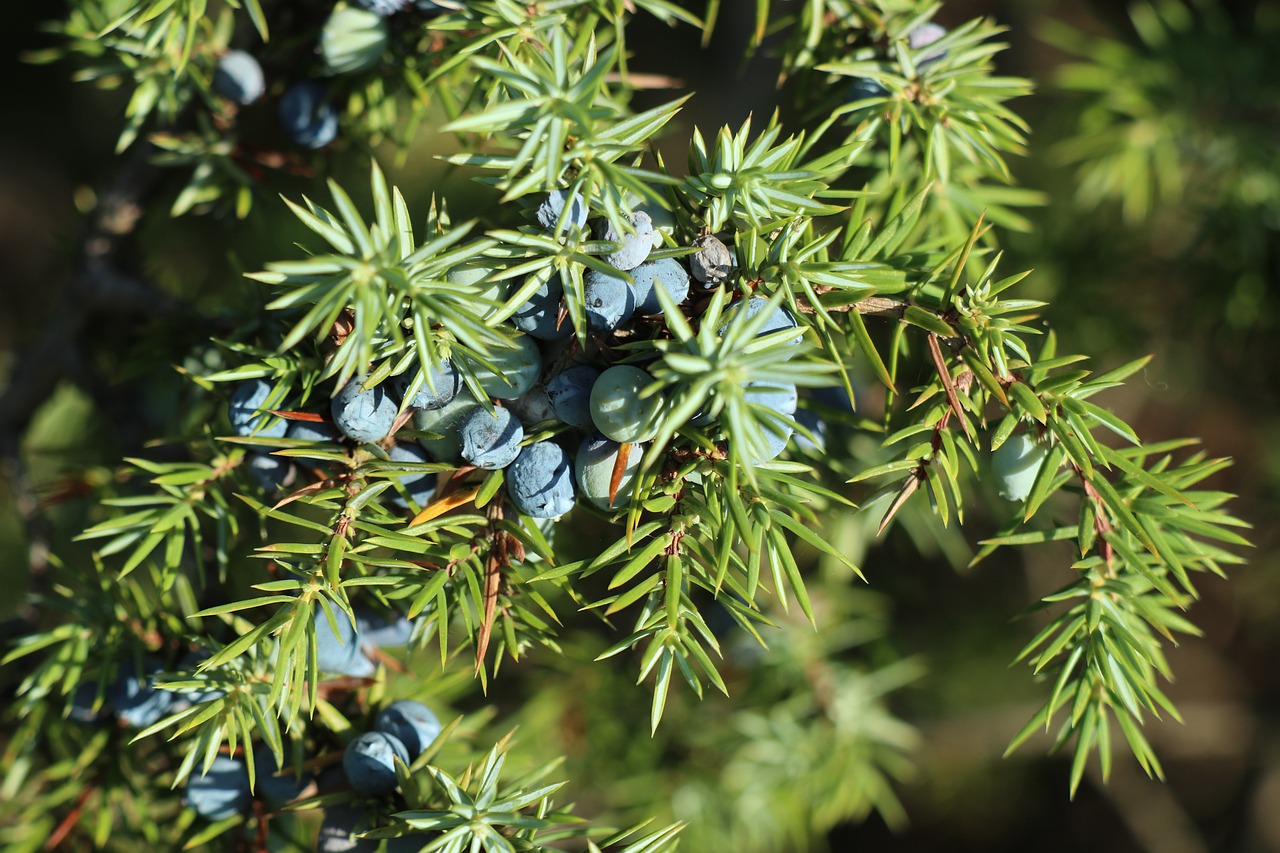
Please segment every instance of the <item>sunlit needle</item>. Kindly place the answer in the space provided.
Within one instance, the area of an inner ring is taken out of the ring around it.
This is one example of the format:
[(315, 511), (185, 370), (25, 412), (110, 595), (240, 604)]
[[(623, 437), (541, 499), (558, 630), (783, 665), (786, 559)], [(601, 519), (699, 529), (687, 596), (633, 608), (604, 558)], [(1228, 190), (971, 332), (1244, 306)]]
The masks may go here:
[(480, 491), (480, 487), (476, 486), (441, 499), (426, 507), (411, 520), (410, 527), (432, 520), (445, 513), (457, 507), (471, 502)]

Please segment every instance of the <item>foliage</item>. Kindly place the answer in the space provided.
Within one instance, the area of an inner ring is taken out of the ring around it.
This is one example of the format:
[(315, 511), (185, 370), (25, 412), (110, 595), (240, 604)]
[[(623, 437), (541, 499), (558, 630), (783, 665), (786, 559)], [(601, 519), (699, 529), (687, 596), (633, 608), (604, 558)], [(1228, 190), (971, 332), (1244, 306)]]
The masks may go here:
[[(1276, 155), (1264, 128), (1274, 119), (1276, 102), (1275, 13), (1267, 3), (1234, 15), (1218, 4), (1188, 0), (1147, 1), (1131, 5), (1127, 23), (1106, 36), (1087, 35), (1060, 24), (1044, 27), (1041, 38), (1073, 56), (1054, 76), (1054, 97), (1070, 120), (1048, 152), (1070, 182), (1076, 210), (1088, 211), (1096, 228), (1122, 227), (1136, 239), (1167, 246), (1159, 254), (1168, 258), (1166, 275), (1178, 292), (1166, 302), (1187, 309), (1165, 321), (1230, 348), (1235, 341), (1266, 338), (1276, 322), (1278, 306), (1264, 279), (1274, 262), (1271, 246), (1280, 223)], [(1180, 269), (1223, 283), (1213, 288), (1178, 283)], [(1233, 359), (1232, 371), (1249, 371), (1256, 359), (1249, 355)], [(1210, 306), (1222, 322), (1205, 322)], [(1176, 228), (1180, 233), (1171, 243), (1162, 235)], [(1048, 226), (1068, 233), (1071, 227), (1050, 222)], [(1216, 61), (1229, 54), (1233, 62)]]

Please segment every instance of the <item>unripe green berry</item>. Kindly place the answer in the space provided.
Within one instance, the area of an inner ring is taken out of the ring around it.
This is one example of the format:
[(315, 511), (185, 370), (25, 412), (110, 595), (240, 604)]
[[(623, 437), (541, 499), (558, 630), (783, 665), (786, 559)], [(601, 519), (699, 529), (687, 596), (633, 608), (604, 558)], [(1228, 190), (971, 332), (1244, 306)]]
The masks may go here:
[(1014, 502), (1024, 501), (1029, 494), (1047, 454), (1047, 448), (1037, 443), (1026, 432), (1011, 437), (993, 452), (991, 460), (993, 473), (996, 479), (997, 493), (1006, 500)]
[(636, 442), (650, 440), (657, 434), (659, 419), (663, 406), (662, 397), (655, 395), (641, 399), (640, 392), (653, 383), (653, 378), (646, 372), (630, 365), (616, 365), (604, 371), (592, 387), (590, 404), (592, 420), (597, 429), (611, 440), (619, 442)]
[(610, 500), (610, 488), (621, 445), (598, 434), (585, 438), (580, 445), (575, 458), (574, 469), (579, 494), (602, 509), (609, 510), (625, 507), (630, 500), (634, 479), (638, 471), (645, 449), (644, 445), (634, 445), (630, 447), (612, 504)]
[(374, 12), (354, 7), (340, 7), (335, 9), (325, 24), (320, 37), (320, 50), (328, 73), (332, 75), (350, 74), (368, 70), (378, 65), (388, 45), (389, 35), (387, 24), (383, 18)]

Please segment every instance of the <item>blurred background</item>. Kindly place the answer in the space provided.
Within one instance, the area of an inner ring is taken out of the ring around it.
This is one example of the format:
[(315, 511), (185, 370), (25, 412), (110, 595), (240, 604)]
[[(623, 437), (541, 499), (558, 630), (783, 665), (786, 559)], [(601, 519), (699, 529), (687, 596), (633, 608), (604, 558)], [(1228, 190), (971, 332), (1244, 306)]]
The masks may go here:
[[(1185, 721), (1151, 722), (1147, 733), (1165, 763), (1166, 784), (1149, 782), (1126, 752), (1104, 786), (1094, 766), (1073, 801), (1068, 800), (1069, 758), (1044, 756), (1049, 739), (1034, 740), (1004, 760), (1000, 755), (1044, 695), (1024, 667), (1009, 664), (1037, 627), (1011, 618), (1066, 581), (1068, 559), (1052, 547), (1002, 552), (972, 569), (963, 569), (977, 542), (1004, 522), (994, 498), (973, 506), (964, 530), (917, 542), (906, 524), (867, 548), (865, 525), (849, 527), (869, 581), (840, 610), (860, 617), (806, 642), (848, 642), (864, 671), (883, 673), (893, 715), (875, 735), (903, 760), (891, 785), (902, 805), (865, 790), (866, 820), (836, 820), (828, 835), (832, 849), (939, 851), (1280, 851), (1280, 579), (1276, 519), (1280, 501), (1280, 2), (1165, 3), (1166, 20), (1105, 0), (946, 0), (936, 18), (948, 27), (985, 14), (1009, 28), (1001, 72), (1031, 78), (1038, 93), (1013, 104), (1033, 128), (1027, 156), (1013, 163), (1019, 183), (1043, 193), (1044, 205), (1026, 209), (1027, 229), (1002, 233), (1006, 271), (1033, 268), (1027, 296), (1045, 299), (1064, 351), (1088, 353), (1100, 371), (1150, 353), (1152, 364), (1106, 401), (1148, 441), (1198, 436), (1209, 454), (1235, 458), (1212, 485), (1240, 495), (1232, 510), (1253, 524), (1254, 551), (1229, 580), (1204, 577), (1191, 617), (1205, 633), (1168, 650), (1176, 681), (1167, 688)], [(39, 28), (63, 3), (11, 4), (0, 37), (7, 113), (0, 151), (0, 385), (12, 388), (14, 355), (54, 326), (81, 254), (86, 212), (120, 171), (114, 148), (124, 96), (73, 82), (69, 64), (35, 65), (21, 58), (52, 43)], [(18, 615), (33, 561), (32, 542), (47, 537), (63, 560), (87, 553), (67, 541), (88, 518), (83, 492), (108, 478), (121, 455), (167, 452), (142, 443), (169, 428), (186, 392), (172, 363), (191, 331), (121, 305), (72, 330), (83, 342), (62, 375), (93, 380), (62, 381), (38, 408), (21, 448), (35, 491), (15, 495), (0, 478), (0, 617)], [(678, 774), (787, 772), (764, 756), (723, 766), (689, 734), (729, 707), (725, 699), (674, 699), (657, 741), (612, 719), (611, 708), (647, 704), (626, 672), (545, 659), (518, 673), (493, 702), (527, 727), (555, 728), (543, 748), (566, 751), (581, 812), (643, 809), (657, 789), (673, 791), (670, 816), (699, 820), (714, 792)], [(227, 333), (218, 318), (251, 297), (239, 274), (278, 256), (302, 235), (271, 197), (306, 186), (272, 185), (249, 221), (166, 216), (167, 200), (146, 213), (126, 258), (168, 292), (197, 306), (213, 334)], [(634, 69), (674, 77), (696, 94), (669, 133), (668, 162), (680, 162), (691, 125), (711, 130), (787, 104), (775, 92), (776, 67), (766, 50), (746, 61), (748, 3), (726, 0), (718, 31), (704, 50), (692, 30), (636, 23)], [(460, 219), (492, 194), (433, 164), (430, 134), (391, 173), (403, 187), (446, 194)], [(564, 709), (527, 685), (551, 678), (567, 692), (596, 697), (567, 722)], [(747, 651), (729, 679), (750, 702), (754, 669)], [(774, 665), (804, 659), (805, 650), (774, 645)], [(774, 850), (801, 845), (782, 828)], [(740, 815), (752, 815), (750, 796), (738, 789)], [(621, 779), (622, 765), (650, 773)], [(770, 726), (768, 707), (754, 721)]]

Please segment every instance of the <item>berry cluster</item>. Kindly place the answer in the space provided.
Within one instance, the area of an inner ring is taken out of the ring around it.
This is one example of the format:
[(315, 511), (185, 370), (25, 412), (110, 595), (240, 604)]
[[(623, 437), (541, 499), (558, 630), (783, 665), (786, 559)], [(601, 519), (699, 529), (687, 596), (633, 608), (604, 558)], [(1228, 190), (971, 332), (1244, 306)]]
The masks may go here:
[(165, 669), (157, 659), (149, 658), (145, 663), (145, 672), (141, 676), (132, 666), (121, 667), (106, 689), (102, 706), (97, 704), (97, 684), (91, 680), (82, 683), (71, 699), (67, 714), (70, 719), (83, 724), (98, 723), (109, 717), (132, 729), (144, 729), (182, 708), (182, 699), (174, 692), (156, 688), (153, 677)]
[[(323, 405), (299, 411), (288, 383), (255, 378), (238, 382), (228, 400), (228, 420), (249, 451), (244, 466), (265, 490), (279, 493), (300, 480), (300, 463), (271, 451), (319, 445), (361, 445), (357, 458), (385, 460), (362, 470), (394, 482), (374, 500), (420, 516), (434, 504), (447, 508), (462, 476), (492, 472), (500, 476), (504, 515), (531, 518), (549, 539), (552, 523), (582, 503), (611, 514), (633, 501), (645, 449), (674, 410), (651, 372), (657, 350), (636, 343), (671, 338), (667, 312), (676, 304), (685, 321), (711, 326), (727, 342), (748, 323), (747, 335), (771, 336), (782, 360), (802, 351), (800, 325), (789, 309), (747, 291), (712, 315), (707, 310), (734, 276), (737, 260), (731, 248), (709, 233), (683, 246), (644, 210), (633, 211), (622, 228), (599, 217), (574, 193), (560, 189), (529, 211), (542, 228), (571, 240), (608, 242), (601, 266), (544, 270), (517, 284), (499, 262), (481, 259), (455, 265), (446, 275), (450, 283), (475, 288), (482, 311), (505, 311), (509, 319), (489, 322), (510, 345), (493, 347), (483, 356), (443, 335), (435, 344), (435, 363), (400, 362), (389, 376), (386, 364), (340, 382)], [(383, 825), (387, 797), (399, 797), (396, 761), (408, 767), (441, 732), (432, 712), (416, 702), (398, 702), (382, 710), (372, 728), (349, 740), (341, 760), (346, 783), (363, 805), (327, 804), (318, 849), (326, 851), (378, 849), (355, 835)], [(364, 679), (376, 674), (374, 654), (381, 646), (408, 644), (415, 626), (408, 619), (389, 620), (356, 608), (354, 620), (318, 607), (312, 615), (317, 666), (329, 679)], [(797, 386), (742, 378), (740, 386), (719, 384), (715, 393), (734, 394), (760, 417), (769, 445), (746, 456), (748, 464), (776, 458), (792, 438), (792, 423), (804, 423), (809, 436), (823, 442), (824, 424), (815, 414), (798, 410)], [(689, 421), (714, 441), (732, 441), (714, 394)], [(211, 786), (238, 809), (247, 807), (238, 772), (228, 759)]]
[[(321, 79), (298, 80), (288, 84), (278, 99), (277, 114), (281, 126), (294, 143), (305, 148), (320, 149), (335, 141), (339, 127), (339, 114), (324, 79), (372, 71), (381, 65), (390, 48), (392, 34), (387, 18), (398, 13), (432, 16), (461, 7), (463, 0), (357, 0), (355, 5), (339, 2), (332, 9), (321, 30), (316, 48), (321, 64)], [(258, 59), (243, 50), (230, 50), (218, 58), (212, 80), (212, 88), (217, 95), (236, 105), (249, 106), (263, 98), (267, 91), (267, 78)]]
[[(141, 676), (131, 668), (124, 667), (107, 688), (102, 707), (96, 704), (96, 687), (93, 681), (85, 681), (72, 697), (68, 711), (68, 718), (83, 724), (99, 723), (112, 718), (130, 729), (144, 729), (190, 706), (223, 698), (224, 691), (216, 689), (190, 690), (182, 692), (157, 688), (154, 677), (166, 669), (158, 659), (150, 658), (145, 663), (145, 675)], [(183, 801), (198, 815), (213, 822), (248, 812), (254, 796), (246, 763), (242, 758), (218, 754), (204, 774), (194, 773), (188, 778)], [(256, 796), (269, 807), (277, 807), (300, 797), (310, 784), (310, 777), (281, 766), (270, 749), (260, 744), (254, 752), (257, 775)], [(204, 657), (193, 653), (186, 656), (178, 668), (193, 671)]]
[[(251, 788), (245, 759), (220, 753), (206, 772), (193, 772), (187, 782), (183, 801), (200, 816), (213, 822), (248, 812), (254, 796), (273, 809), (300, 797), (311, 787), (311, 777), (281, 766), (270, 749), (263, 745), (255, 747), (256, 791)], [(191, 706), (224, 698), (225, 691), (214, 688), (178, 690), (157, 688), (154, 678), (167, 670), (158, 658), (147, 658), (142, 676), (133, 667), (123, 667), (106, 688), (103, 702), (98, 704), (96, 682), (85, 681), (72, 697), (67, 713), (70, 719), (86, 725), (112, 719), (131, 729), (144, 729)], [(375, 674), (376, 666), (372, 658), (381, 648), (406, 646), (412, 639), (415, 623), (402, 617), (385, 618), (367, 609), (357, 609), (355, 624), (338, 613), (336, 634), (322, 609), (317, 608), (314, 622), (317, 639), (317, 664), (323, 673), (367, 679)], [(406, 763), (416, 757), (442, 730), (436, 717), (420, 703), (406, 700), (392, 704), (379, 715), (375, 729), (387, 735), (388, 740)], [(370, 790), (369, 771), (360, 769), (359, 759), (347, 758), (344, 762), (351, 787), (360, 794), (385, 794)], [(178, 663), (178, 671), (194, 671), (206, 657), (192, 651)], [(334, 820), (346, 819), (343, 810)]]
[[(367, 376), (353, 376), (331, 397), (327, 420), (283, 420), (270, 414), (272, 387), (262, 379), (242, 383), (231, 396), (229, 416), (239, 436), (383, 443), (390, 461), (412, 466), (435, 463), (435, 469), (502, 470), (507, 499), (517, 512), (537, 520), (556, 519), (573, 509), (580, 497), (606, 512), (626, 505), (646, 443), (655, 437), (668, 405), (643, 367), (621, 361), (617, 344), (638, 335), (664, 335), (664, 318), (657, 294), (660, 289), (676, 304), (686, 303), (728, 279), (733, 267), (732, 253), (716, 236), (702, 235), (680, 256), (649, 257), (664, 240), (647, 213), (639, 211), (630, 216), (630, 230), (620, 230), (604, 219), (591, 224), (595, 237), (618, 247), (601, 258), (611, 270), (587, 269), (582, 274), (581, 307), (588, 333), (585, 347), (574, 333), (564, 276), (554, 273), (521, 289), (530, 294), (502, 326), (512, 343), (481, 358), (462, 351), (442, 358), (425, 370), (409, 370), (381, 384), (369, 385)], [(745, 381), (742, 393), (745, 403), (770, 414), (762, 420), (768, 451), (750, 457), (757, 465), (777, 457), (791, 440), (798, 399), (796, 385)], [(588, 229), (589, 211), (580, 199), (561, 190), (552, 192), (536, 210), (536, 219), (549, 230)], [(436, 492), (433, 470), (400, 474), (391, 499), (401, 509), (427, 507)], [(450, 282), (484, 286), (494, 302), (506, 302), (508, 291), (497, 270), (472, 261), (449, 272)], [(256, 452), (248, 467), (267, 490), (287, 488), (295, 474), (289, 461)], [(751, 295), (728, 306), (718, 323), (722, 336), (731, 323), (752, 321), (771, 302)], [(780, 305), (762, 323), (758, 336), (798, 329), (796, 318)], [(693, 418), (692, 424), (707, 428), (716, 420), (710, 409)], [(407, 420), (401, 411), (412, 410), (412, 429), (396, 432)], [(811, 432), (819, 422), (809, 415), (806, 424)]]
[[(192, 774), (184, 791), (184, 802), (201, 817), (215, 822), (248, 812), (255, 796), (268, 807), (276, 808), (305, 796), (330, 792), (331, 782), (342, 784), (325, 772), (318, 781), (308, 774), (280, 764), (269, 749), (260, 744), (254, 751), (256, 786), (251, 787), (247, 764), (242, 758), (218, 754), (205, 774)], [(353, 737), (342, 754), (342, 774), (348, 787), (360, 797), (384, 800), (397, 789), (396, 761), (407, 767), (434, 742), (443, 730), (439, 720), (428, 707), (414, 700), (399, 700), (383, 708), (376, 717), (373, 729)], [(376, 813), (348, 802), (326, 807), (316, 849), (324, 853), (379, 850), (380, 841), (355, 836), (375, 827)], [(421, 849), (423, 837), (410, 835), (388, 840), (386, 850), (390, 853)]]
[[(394, 794), (398, 784), (396, 761), (406, 767), (419, 757), (441, 734), (442, 727), (437, 717), (426, 705), (412, 700), (401, 700), (389, 704), (378, 713), (372, 730), (361, 733), (349, 742), (343, 754), (342, 771), (350, 788), (360, 796), (384, 800)], [(375, 827), (375, 813), (369, 809), (347, 804), (327, 807), (316, 849), (322, 853), (349, 853), (353, 851), (376, 851), (379, 844), (377, 840), (354, 837)], [(388, 839), (386, 849), (390, 853), (419, 850), (425, 841), (421, 834)]]

